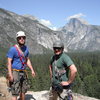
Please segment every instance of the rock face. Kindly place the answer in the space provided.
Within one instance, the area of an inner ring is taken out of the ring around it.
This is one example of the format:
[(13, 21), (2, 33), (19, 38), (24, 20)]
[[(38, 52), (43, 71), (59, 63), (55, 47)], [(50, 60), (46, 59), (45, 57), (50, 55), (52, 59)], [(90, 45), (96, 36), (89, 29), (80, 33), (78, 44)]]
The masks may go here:
[(7, 82), (5, 77), (1, 77), (0, 80), (0, 100), (11, 100), (11, 93), (8, 92)]
[[(28, 91), (26, 95), (26, 100), (50, 100), (48, 99), (49, 97), (49, 91), (42, 91), (36, 92)], [(73, 93), (73, 99), (76, 100), (100, 100), (98, 99), (97, 99), (85, 96), (81, 95), (82, 94)]]
[(43, 25), (33, 16), (25, 15), (24, 16), (16, 14), (12, 12), (2, 9), (0, 9), (0, 47), (3, 48), (8, 48), (16, 43), (16, 32), (20, 31), (21, 30), (25, 32), (27, 37), (26, 45), (27, 44), (29, 48), (29, 49), (32, 54), (41, 54), (45, 52), (49, 49), (51, 50), (52, 49), (52, 45), (54, 41), (58, 40), (62, 40), (64, 43), (65, 47), (65, 51), (76, 50), (85, 50), (89, 51), (100, 50), (100, 26), (92, 25), (87, 24), (87, 22), (76, 18), (70, 19), (69, 23), (68, 23), (58, 31), (54, 31)]
[[(37, 91), (39, 92), (28, 91), (26, 94), (26, 99), (24, 100), (50, 100), (48, 99), (49, 97), (49, 91), (47, 90), (43, 91)], [(6, 82), (6, 78), (4, 77), (0, 77), (0, 100), (11, 100), (11, 93), (9, 93), (7, 89), (8, 89)], [(85, 96), (75, 93), (73, 93), (73, 96), (74, 100), (100, 100), (98, 99), (97, 99)], [(19, 100), (19, 97), (18, 98)]]
[(67, 48), (75, 50), (89, 50), (87, 51), (99, 50), (100, 46), (99, 44), (100, 42), (100, 26), (92, 25), (87, 24), (80, 20), (81, 19), (74, 18), (70, 20), (69, 23), (64, 26), (61, 30), (62, 32), (66, 33), (66, 39), (63, 40), (65, 40), (67, 45), (66, 44)]
[(33, 18), (33, 19), (29, 17), (18, 15), (12, 12), (2, 9), (0, 9), (0, 47), (4, 48), (7, 47), (5, 48), (9, 47), (8, 48), (16, 43), (16, 37), (15, 37), (17, 32), (21, 30), (25, 32), (27, 37), (27, 39), (26, 43), (30, 49), (30, 52), (33, 54), (40, 54), (46, 51), (44, 50), (47, 49), (51, 49), (52, 47), (53, 40), (54, 41), (59, 39), (55, 32), (39, 23), (38, 20), (37, 20)]

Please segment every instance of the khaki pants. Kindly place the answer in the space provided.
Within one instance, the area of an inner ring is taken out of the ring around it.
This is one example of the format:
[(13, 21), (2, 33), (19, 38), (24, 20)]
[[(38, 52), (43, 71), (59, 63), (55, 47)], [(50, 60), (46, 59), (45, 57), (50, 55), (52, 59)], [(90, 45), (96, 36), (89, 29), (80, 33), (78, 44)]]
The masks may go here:
[(18, 96), (20, 92), (21, 93), (26, 93), (28, 88), (28, 81), (27, 77), (26, 72), (21, 71), (23, 72), (19, 71), (21, 72), (15, 71), (13, 71), (13, 74), (14, 80), (11, 86), (11, 91), (12, 95)]
[[(50, 87), (49, 100), (62, 100), (58, 95), (58, 93), (51, 88), (53, 87)], [(66, 95), (67, 96), (66, 88), (65, 90), (64, 88), (62, 93), (60, 93), (60, 95), (63, 99)]]

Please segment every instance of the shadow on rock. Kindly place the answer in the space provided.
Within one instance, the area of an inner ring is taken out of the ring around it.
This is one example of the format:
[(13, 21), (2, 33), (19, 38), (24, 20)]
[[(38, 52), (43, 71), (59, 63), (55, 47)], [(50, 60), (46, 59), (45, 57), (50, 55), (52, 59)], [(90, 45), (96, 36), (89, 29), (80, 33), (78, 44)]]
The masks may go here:
[(34, 95), (26, 94), (25, 99), (28, 100), (37, 100), (32, 96)]

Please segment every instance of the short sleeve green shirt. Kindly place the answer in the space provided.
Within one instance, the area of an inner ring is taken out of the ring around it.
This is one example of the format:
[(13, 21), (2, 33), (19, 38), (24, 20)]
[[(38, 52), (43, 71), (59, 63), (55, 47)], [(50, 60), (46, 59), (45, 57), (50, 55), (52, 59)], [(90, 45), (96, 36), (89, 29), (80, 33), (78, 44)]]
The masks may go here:
[[(57, 57), (54, 55), (51, 59), (50, 63), (52, 66), (53, 80), (53, 82), (58, 83), (62, 81), (67, 81), (68, 79), (68, 74), (69, 68), (68, 67), (73, 64), (74, 64), (70, 57), (67, 55), (67, 54), (63, 53), (58, 57)], [(56, 68), (55, 68), (56, 66), (59, 71), (62, 70), (66, 70), (66, 73), (57, 78), (56, 72)]]

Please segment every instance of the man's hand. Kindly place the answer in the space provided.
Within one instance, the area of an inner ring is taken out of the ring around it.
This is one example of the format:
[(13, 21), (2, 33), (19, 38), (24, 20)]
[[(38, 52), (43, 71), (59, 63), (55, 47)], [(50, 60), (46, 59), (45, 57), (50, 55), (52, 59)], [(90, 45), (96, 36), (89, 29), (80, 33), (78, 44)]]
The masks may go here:
[(9, 81), (12, 82), (13, 82), (14, 78), (13, 79), (13, 75), (9, 75)]
[(62, 86), (66, 86), (70, 84), (68, 81), (63, 81), (60, 83)]
[(34, 71), (32, 71), (32, 76), (35, 77), (35, 75), (36, 75)]

